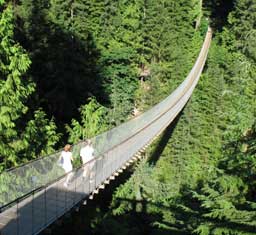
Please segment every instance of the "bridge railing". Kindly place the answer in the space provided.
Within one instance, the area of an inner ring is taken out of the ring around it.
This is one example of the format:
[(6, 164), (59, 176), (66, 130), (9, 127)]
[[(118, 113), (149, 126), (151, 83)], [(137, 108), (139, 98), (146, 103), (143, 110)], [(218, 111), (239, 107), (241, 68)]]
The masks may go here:
[[(209, 30), (197, 60), (188, 76), (176, 90), (168, 97), (148, 111), (126, 123), (119, 126), (92, 139), (93, 146), (95, 150), (96, 159), (71, 172), (72, 176), (70, 187), (66, 188), (63, 186), (66, 176), (63, 170), (58, 164), (59, 152), (32, 162), (21, 167), (5, 172), (0, 175), (0, 202), (2, 205), (0, 217), (0, 226), (3, 235), (23, 235), (36, 234), (63, 214), (88, 195), (120, 168), (137, 152), (164, 130), (183, 108), (190, 97), (197, 83), (205, 63), (211, 39), (211, 31)], [(75, 157), (79, 157), (80, 149), (86, 144), (83, 141), (73, 146), (72, 152)], [(93, 164), (93, 176), (85, 176), (84, 172), (88, 169), (88, 164)]]

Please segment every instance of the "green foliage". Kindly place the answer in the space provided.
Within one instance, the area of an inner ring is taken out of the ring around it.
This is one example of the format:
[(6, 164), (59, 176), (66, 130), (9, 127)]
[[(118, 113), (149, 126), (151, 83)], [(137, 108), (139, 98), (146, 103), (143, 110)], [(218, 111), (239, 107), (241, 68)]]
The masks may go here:
[(256, 182), (255, 180), (256, 170), (256, 158), (255, 160), (256, 152), (256, 148), (255, 135), (256, 131), (255, 126), (255, 122), (252, 127), (246, 131), (242, 137), (235, 141), (228, 143), (225, 148), (226, 157), (220, 161), (220, 167), (225, 169), (230, 174), (239, 176), (248, 186), (248, 192), (247, 196), (250, 200), (254, 200), (254, 190)]
[(29, 114), (26, 104), (27, 101), (35, 89), (35, 84), (28, 78), (26, 74), (31, 62), (25, 50), (14, 39), (14, 25), (13, 8), (11, 4), (6, 4), (1, 13), (0, 18), (0, 59), (0, 73), (1, 77), (0, 86), (0, 96), (1, 110), (0, 127), (1, 139), (0, 143), (1, 161), (1, 169), (16, 165), (22, 161), (26, 161), (42, 154), (47, 154), (52, 151), (54, 146), (59, 139), (59, 135), (56, 134), (56, 126), (52, 119), (50, 122), (43, 111), (36, 111), (35, 114), (34, 120), (27, 121), (28, 117), (24, 116)]
[(89, 103), (85, 105), (80, 108), (81, 116), (81, 123), (78, 121), (72, 118), (71, 127), (67, 125), (66, 127), (70, 137), (69, 136), (69, 141), (73, 143), (77, 142), (80, 140), (91, 138), (101, 133), (107, 129), (107, 120), (105, 119), (107, 110), (104, 106), (100, 105), (94, 97), (90, 99)]
[(107, 2), (105, 6), (105, 12), (102, 19), (102, 29), (101, 34), (99, 34), (97, 40), (102, 53), (100, 63), (102, 68), (101, 73), (102, 82), (109, 98), (109, 105), (111, 109), (110, 114), (111, 123), (115, 125), (119, 124), (127, 119), (134, 106), (135, 92), (138, 87), (138, 66), (143, 61), (143, 57), (141, 54), (143, 47), (141, 32), (143, 12), (142, 13), (143, 1), (125, 1), (121, 0), (116, 2)]
[(195, 32), (193, 24), (197, 17), (194, 12), (200, 9), (197, 7), (201, 4), (197, 1), (193, 2), (189, 1), (183, 1), (179, 3), (176, 1), (156, 1), (152, 0), (146, 2), (144, 10), (143, 27), (143, 34), (144, 42), (143, 55), (145, 59), (146, 68), (150, 68), (150, 74), (140, 86), (136, 93), (136, 105), (142, 110), (146, 109), (151, 106), (157, 103), (173, 91), (187, 74), (191, 67), (199, 51), (202, 40), (199, 32)]
[(29, 52), (33, 62), (29, 73), (33, 80), (37, 85), (37, 92), (34, 96), (34, 106), (41, 107), (46, 111), (49, 116), (54, 116), (57, 123), (62, 127), (74, 117), (79, 116), (78, 109), (90, 96), (99, 94), (104, 96), (101, 87), (98, 71), (97, 62), (99, 53), (95, 44), (95, 40), (91, 31), (90, 18), (86, 11), (88, 1), (46, 1), (38, 0), (34, 1), (26, 0), (22, 0), (17, 7), (17, 20), (19, 24), (19, 32), (18, 37), (22, 44)]
[(116, 125), (125, 120), (131, 111), (133, 106), (134, 97), (134, 93), (137, 87), (138, 82), (136, 78), (135, 68), (131, 66), (132, 60), (134, 55), (134, 51), (130, 48), (126, 48), (122, 47), (115, 42), (109, 44), (109, 48), (102, 56), (101, 62), (105, 67), (101, 75), (104, 77), (104, 85), (110, 97), (111, 106), (110, 119), (111, 123)]
[(1, 140), (0, 144), (1, 160), (6, 168), (10, 164), (17, 164), (18, 161), (16, 153), (20, 146), (16, 147), (15, 142), (18, 138), (18, 132), (16, 129), (16, 120), (27, 111), (27, 107), (24, 104), (28, 97), (34, 90), (34, 84), (23, 78), (31, 62), (23, 48), (13, 40), (13, 12), (12, 7), (9, 3), (0, 14), (0, 74), (1, 78), (0, 83), (0, 100), (1, 106), (0, 115), (1, 113), (0, 126)]
[[(256, 213), (255, 208), (255, 202), (253, 197), (251, 197), (251, 190), (254, 190), (255, 179), (253, 178), (254, 170), (253, 165), (255, 154), (249, 151), (247, 157), (244, 153), (244, 150), (233, 151), (231, 156), (227, 157), (221, 161), (221, 167), (228, 173), (224, 174), (222, 171), (213, 178), (206, 182), (202, 188), (198, 188), (198, 191), (193, 193), (193, 197), (199, 201), (202, 219), (201, 224), (195, 231), (198, 234), (254, 234), (256, 225), (254, 218)], [(255, 145), (255, 138), (254, 141), (246, 141), (249, 145), (249, 149)], [(239, 168), (243, 166), (245, 159), (247, 160), (247, 169)], [(243, 137), (242, 140), (238, 140), (241, 145), (244, 141)], [(248, 165), (251, 170), (248, 171)], [(252, 135), (256, 135), (254, 131)], [(250, 140), (252, 138), (248, 136)], [(205, 231), (202, 230), (203, 227)]]
[(58, 142), (60, 138), (60, 134), (57, 134), (57, 128), (55, 123), (53, 119), (49, 120), (47, 118), (45, 113), (41, 110), (37, 110), (34, 114), (34, 119), (33, 119), (28, 122), (23, 134), (23, 149), (22, 155), (26, 156), (26, 160), (30, 160), (39, 156), (42, 156), (47, 155), (53, 152), (54, 152), (55, 148), (54, 148), (56, 143)]
[(237, 0), (235, 3), (235, 9), (229, 16), (229, 22), (231, 26), (231, 32), (234, 33), (236, 39), (235, 44), (235, 46), (243, 51), (248, 57), (253, 59), (255, 62), (256, 58), (255, 43), (256, 39), (255, 28), (255, 20), (256, 22), (255, 9), (256, 5), (255, 1), (249, 0)]

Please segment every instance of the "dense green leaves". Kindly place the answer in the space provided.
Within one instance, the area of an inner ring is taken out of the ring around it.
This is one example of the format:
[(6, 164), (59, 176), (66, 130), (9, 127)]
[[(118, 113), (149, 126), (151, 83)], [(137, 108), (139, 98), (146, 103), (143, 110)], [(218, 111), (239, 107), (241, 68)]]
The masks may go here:
[(249, 0), (237, 0), (235, 3), (235, 10), (230, 14), (229, 18), (229, 22), (231, 25), (231, 30), (234, 34), (237, 40), (235, 42), (235, 46), (236, 46), (240, 49), (249, 57), (255, 60), (256, 60), (255, 41), (256, 37), (255, 32), (255, 25), (256, 17), (255, 13), (256, 9), (256, 5), (255, 1)]
[(15, 145), (18, 137), (18, 131), (16, 128), (16, 120), (27, 111), (27, 107), (23, 104), (34, 89), (34, 85), (27, 80), (21, 78), (27, 70), (31, 62), (22, 47), (13, 40), (13, 15), (12, 6), (8, 4), (6, 8), (4, 8), (0, 15), (0, 73), (1, 77), (0, 84), (0, 101), (1, 107), (0, 114), (1, 112), (0, 126), (1, 140), (0, 144), (1, 162), (4, 162), (5, 166), (8, 166), (11, 161), (12, 165), (17, 163), (17, 150), (20, 146)]
[(35, 112), (34, 120), (30, 120), (26, 125), (27, 118), (24, 116), (28, 111), (28, 107), (25, 105), (28, 99), (35, 89), (35, 84), (26, 75), (26, 73), (29, 68), (31, 61), (25, 51), (20, 45), (20, 44), (14, 41), (14, 26), (13, 7), (9, 3), (2, 10), (0, 16), (0, 77), (0, 101), (1, 107), (0, 112), (1, 116), (0, 121), (0, 131), (1, 139), (0, 144), (1, 160), (0, 158), (1, 168), (9, 167), (17, 164), (22, 161), (37, 157), (38, 155), (48, 153), (53, 150), (53, 147), (60, 137), (56, 133), (56, 127), (53, 121), (48, 121), (44, 112), (40, 111)]
[(67, 125), (67, 130), (70, 135), (69, 140), (70, 142), (74, 143), (79, 141), (80, 140), (91, 138), (101, 133), (106, 130), (107, 126), (107, 122), (106, 117), (107, 109), (99, 104), (96, 100), (95, 98), (92, 98), (88, 104), (83, 106), (80, 108), (81, 118), (81, 125), (78, 120), (72, 119), (71, 123), (71, 127)]

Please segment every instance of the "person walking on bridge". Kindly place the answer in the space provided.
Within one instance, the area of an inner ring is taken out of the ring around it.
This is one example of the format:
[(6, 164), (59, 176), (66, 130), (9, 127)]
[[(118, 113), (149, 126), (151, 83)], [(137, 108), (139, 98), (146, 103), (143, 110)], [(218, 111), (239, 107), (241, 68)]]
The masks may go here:
[(94, 149), (92, 146), (92, 142), (91, 140), (87, 140), (85, 146), (81, 148), (80, 152), (80, 156), (82, 160), (84, 170), (83, 172), (83, 176), (85, 179), (88, 175), (90, 179), (90, 183), (94, 182), (93, 181), (94, 173), (94, 169), (93, 169), (95, 164), (94, 155)]
[(73, 174), (72, 175), (72, 170), (73, 168), (72, 163), (73, 159), (71, 149), (71, 145), (67, 144), (67, 146), (66, 144), (63, 151), (62, 151), (60, 156), (60, 160), (62, 167), (67, 175), (66, 180), (64, 184), (65, 187), (68, 187), (71, 178)]

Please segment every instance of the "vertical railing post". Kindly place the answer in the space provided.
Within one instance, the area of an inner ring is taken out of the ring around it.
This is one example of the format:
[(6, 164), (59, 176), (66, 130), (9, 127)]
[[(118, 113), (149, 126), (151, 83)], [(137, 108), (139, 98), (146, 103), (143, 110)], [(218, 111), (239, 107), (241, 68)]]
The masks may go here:
[(47, 212), (46, 199), (46, 186), (44, 189), (44, 215), (45, 219), (44, 217), (45, 221), (44, 220), (45, 223), (45, 227), (47, 224)]
[(105, 161), (105, 156), (103, 153), (102, 158), (102, 176), (101, 181), (104, 181), (106, 179), (105, 168), (105, 163), (104, 165)]
[(73, 205), (77, 204), (76, 203), (76, 198), (77, 194), (76, 196), (77, 190), (77, 178), (74, 177), (75, 176), (77, 172), (75, 173), (74, 173), (73, 178), (75, 181), (75, 186), (73, 194), (74, 195), (73, 200)]
[(94, 179), (93, 183), (94, 181), (94, 188), (95, 190), (97, 186), (96, 177), (98, 173), (97, 171), (98, 169), (98, 163), (97, 159), (93, 160), (95, 161), (95, 169), (93, 175)]
[(56, 182), (56, 186), (55, 201), (55, 214), (57, 220), (58, 217), (58, 185), (59, 181)]
[(115, 164), (114, 160), (115, 158), (115, 150), (112, 150), (108, 153), (110, 153), (109, 156), (111, 164), (110, 166), (111, 170), (111, 174), (115, 173), (114, 172)]
[(32, 219), (31, 217), (32, 222), (31, 220), (32, 225), (31, 226), (32, 230), (32, 234), (34, 234), (34, 192), (33, 190), (32, 197), (32, 204), (31, 202), (32, 206)]
[(93, 191), (93, 186), (91, 182), (91, 175), (90, 162), (89, 163), (85, 163), (87, 164), (88, 176), (89, 194)]
[(98, 180), (97, 179), (99, 175), (99, 171), (98, 173), (99, 167), (99, 159), (98, 157), (95, 161), (96, 166), (95, 175), (94, 174), (95, 178), (95, 181), (94, 179), (95, 183), (95, 187), (93, 188), (97, 188), (98, 184)]
[(122, 157), (119, 157), (119, 153), (120, 145), (119, 145), (115, 148), (116, 150), (116, 158), (115, 156), (116, 165), (115, 170), (118, 170), (120, 167), (120, 163), (122, 159)]
[(19, 200), (17, 200), (16, 205), (16, 212), (17, 220), (16, 218), (17, 224), (17, 235), (21, 234), (20, 233), (19, 228), (20, 227), (19, 220)]
[(65, 212), (67, 209), (67, 187), (65, 190)]
[(86, 179), (84, 176), (84, 164), (82, 167), (82, 177), (83, 191), (84, 195), (87, 195), (85, 194), (86, 192), (86, 183), (85, 179)]
[(100, 156), (101, 160), (101, 164), (100, 175), (99, 179), (100, 185), (104, 180), (103, 181), (104, 178), (104, 165), (103, 167), (104, 157), (103, 159), (104, 155), (102, 155)]
[[(88, 194), (92, 193), (91, 192), (91, 188), (90, 177), (90, 172), (89, 163), (86, 163), (87, 170), (86, 168), (87, 172), (89, 168), (89, 172), (88, 177), (85, 178), (89, 178), (87, 179), (88, 183)], [(87, 175), (86, 174), (86, 176), (87, 176)]]

